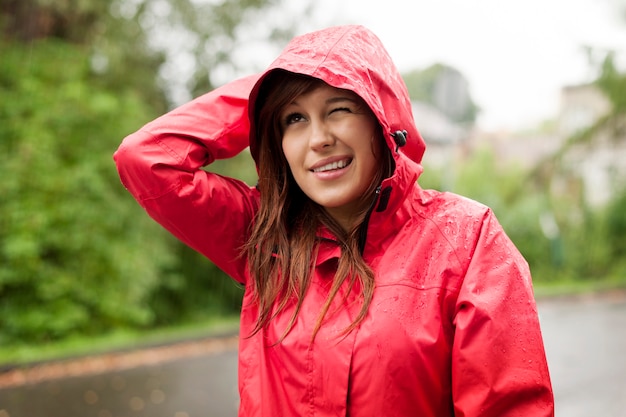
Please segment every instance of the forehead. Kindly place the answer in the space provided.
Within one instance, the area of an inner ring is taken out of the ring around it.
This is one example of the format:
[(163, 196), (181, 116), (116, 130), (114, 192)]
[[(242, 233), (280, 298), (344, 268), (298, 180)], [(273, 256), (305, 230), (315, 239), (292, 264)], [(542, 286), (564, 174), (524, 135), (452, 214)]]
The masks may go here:
[(355, 93), (349, 90), (337, 88), (324, 83), (320, 83), (315, 85), (310, 89), (296, 96), (288, 105), (293, 105), (316, 104), (322, 105), (327, 104), (331, 104), (338, 101), (352, 101), (359, 104), (364, 104), (364, 101)]

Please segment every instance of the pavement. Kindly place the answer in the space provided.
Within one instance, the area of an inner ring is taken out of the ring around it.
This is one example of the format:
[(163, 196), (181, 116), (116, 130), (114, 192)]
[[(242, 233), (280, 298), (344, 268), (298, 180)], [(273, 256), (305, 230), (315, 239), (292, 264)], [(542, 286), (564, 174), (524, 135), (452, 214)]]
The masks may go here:
[(538, 306), (546, 351), (555, 397), (555, 413), (557, 417), (626, 417), (626, 296), (621, 292), (613, 292), (599, 297), (593, 296), (571, 299), (563, 298), (540, 302)]

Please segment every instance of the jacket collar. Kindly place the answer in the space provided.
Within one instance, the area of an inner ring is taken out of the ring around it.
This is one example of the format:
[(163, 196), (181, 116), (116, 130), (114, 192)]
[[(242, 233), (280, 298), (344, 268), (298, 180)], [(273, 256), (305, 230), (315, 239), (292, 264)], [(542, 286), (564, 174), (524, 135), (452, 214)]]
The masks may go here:
[(366, 257), (373, 252), (378, 254), (384, 241), (395, 235), (408, 219), (408, 211), (404, 209), (407, 198), (415, 189), (416, 182), (423, 167), (402, 154), (397, 154), (395, 171), (392, 177), (388, 178), (383, 181), (378, 199), (370, 215), (367, 227), (367, 234), (365, 238), (364, 255)]
[[(393, 175), (382, 182), (377, 200), (373, 206), (368, 219), (367, 232), (365, 238), (364, 256), (367, 257), (380, 252), (384, 241), (395, 235), (408, 219), (408, 212), (403, 208), (408, 197), (415, 188), (416, 181), (422, 171), (422, 166), (402, 154), (397, 154), (395, 171)], [(318, 234), (321, 241), (316, 262), (317, 267), (330, 259), (339, 258), (342, 249), (337, 245), (335, 236), (326, 228), (321, 228)]]

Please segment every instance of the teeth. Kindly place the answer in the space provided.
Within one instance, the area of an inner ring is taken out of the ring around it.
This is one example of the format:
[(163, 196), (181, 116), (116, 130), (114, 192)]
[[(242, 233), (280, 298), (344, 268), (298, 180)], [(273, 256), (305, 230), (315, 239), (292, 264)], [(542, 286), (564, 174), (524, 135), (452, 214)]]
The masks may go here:
[(313, 172), (321, 172), (339, 169), (343, 168), (348, 165), (348, 160), (343, 160), (327, 164), (323, 166), (313, 169)]

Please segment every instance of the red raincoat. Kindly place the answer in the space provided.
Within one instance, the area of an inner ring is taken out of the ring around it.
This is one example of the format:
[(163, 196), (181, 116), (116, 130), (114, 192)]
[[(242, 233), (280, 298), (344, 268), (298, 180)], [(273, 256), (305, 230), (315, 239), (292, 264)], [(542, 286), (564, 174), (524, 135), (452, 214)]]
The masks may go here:
[[(259, 191), (237, 180), (223, 177), (199, 169), (215, 160), (231, 157), (250, 145), (254, 156), (255, 142), (251, 135), (247, 104), (256, 98), (259, 75), (238, 80), (205, 95), (161, 117), (125, 139), (115, 156), (122, 182), (154, 219), (191, 247), (201, 252), (237, 281), (247, 285), (242, 308), (239, 366), (240, 416), (313, 416), (528, 417), (553, 416), (553, 399), (528, 266), (504, 232), (488, 207), (452, 194), (423, 190), (416, 183), (425, 146), (415, 127), (406, 88), (384, 48), (372, 33), (358, 25), (330, 29), (294, 39), (269, 69), (280, 68), (317, 77), (336, 87), (353, 90), (366, 101), (380, 122), (396, 162), (395, 174), (384, 181), (370, 218), (363, 257), (376, 273), (376, 287), (368, 315), (358, 328), (345, 336), (340, 335), (360, 310), (359, 302), (332, 309), (312, 345), (311, 334), (335, 271), (340, 248), (327, 239), (320, 245), (314, 275), (294, 328), (281, 343), (276, 344), (294, 310), (287, 308), (263, 331), (248, 339), (257, 317), (246, 260), (238, 255), (259, 204)], [(398, 150), (391, 133), (406, 129), (409, 143)]]

